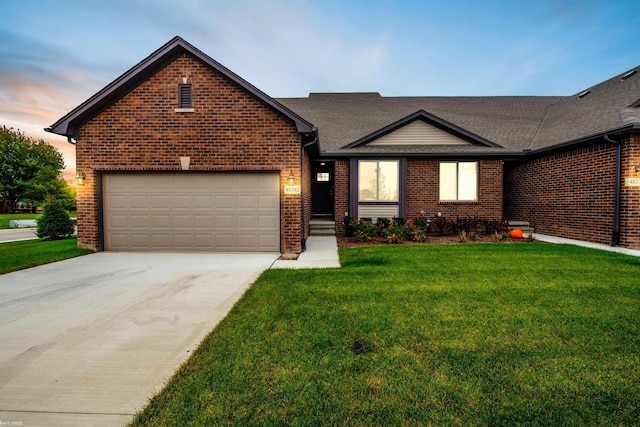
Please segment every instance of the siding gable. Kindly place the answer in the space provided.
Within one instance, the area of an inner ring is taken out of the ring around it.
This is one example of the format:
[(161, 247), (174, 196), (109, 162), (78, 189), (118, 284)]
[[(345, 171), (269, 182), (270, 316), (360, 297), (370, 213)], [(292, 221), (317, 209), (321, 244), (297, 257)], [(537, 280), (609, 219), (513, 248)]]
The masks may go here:
[(472, 144), (421, 120), (416, 120), (399, 128), (368, 143), (367, 146), (384, 146), (407, 145), (472, 145)]

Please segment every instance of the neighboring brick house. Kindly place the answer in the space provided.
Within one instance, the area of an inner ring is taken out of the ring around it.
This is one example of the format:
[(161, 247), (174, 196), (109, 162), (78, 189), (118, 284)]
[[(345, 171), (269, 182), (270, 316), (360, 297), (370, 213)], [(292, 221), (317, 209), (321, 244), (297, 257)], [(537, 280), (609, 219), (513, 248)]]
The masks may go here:
[(571, 97), (383, 97), (376, 93), (323, 93), (301, 98), (273, 99), (183, 40), (178, 36), (47, 129), (76, 141), (77, 169), (86, 175), (86, 182), (78, 191), (79, 244), (101, 250), (162, 250), (277, 251), (296, 254), (303, 250), (311, 216), (333, 217), (340, 233), (344, 216), (367, 217), (406, 217), (422, 211), (452, 217), (475, 215), (493, 219), (530, 220), (537, 232), (640, 249), (640, 86), (640, 74), (634, 69)]

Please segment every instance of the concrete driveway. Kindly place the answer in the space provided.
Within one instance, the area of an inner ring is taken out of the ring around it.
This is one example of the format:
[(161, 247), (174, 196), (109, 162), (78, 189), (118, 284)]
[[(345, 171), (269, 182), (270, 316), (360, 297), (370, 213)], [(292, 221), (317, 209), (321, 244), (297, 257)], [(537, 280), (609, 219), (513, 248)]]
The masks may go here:
[(227, 313), (252, 282), (277, 259), (278, 254), (194, 254), (122, 253), (102, 252), (0, 276), (0, 422), (26, 426), (41, 425), (113, 426), (126, 424), (164, 384), (201, 341)]

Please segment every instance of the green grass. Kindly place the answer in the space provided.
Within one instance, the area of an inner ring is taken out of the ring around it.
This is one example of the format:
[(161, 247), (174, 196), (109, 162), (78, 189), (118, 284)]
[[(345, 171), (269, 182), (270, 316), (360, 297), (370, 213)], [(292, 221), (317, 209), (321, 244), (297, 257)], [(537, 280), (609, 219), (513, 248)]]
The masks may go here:
[(81, 249), (77, 247), (77, 238), (68, 238), (68, 239), (48, 241), (50, 240), (34, 240), (0, 243), (0, 274), (27, 268), (91, 253), (93, 251), (86, 249)]
[(461, 245), (388, 246), (341, 250), (342, 270), (270, 270), (265, 272), (165, 387), (135, 419), (133, 425), (207, 425), (312, 426), (463, 425), (591, 426), (640, 425), (640, 258), (570, 246), (534, 244), (467, 244)]
[[(10, 220), (31, 219), (37, 219), (43, 214), (39, 213), (34, 214), (30, 213), (18, 213), (10, 214), (2, 213), (0, 216), (0, 229), (10, 229)], [(70, 217), (76, 217), (76, 211), (69, 212)]]

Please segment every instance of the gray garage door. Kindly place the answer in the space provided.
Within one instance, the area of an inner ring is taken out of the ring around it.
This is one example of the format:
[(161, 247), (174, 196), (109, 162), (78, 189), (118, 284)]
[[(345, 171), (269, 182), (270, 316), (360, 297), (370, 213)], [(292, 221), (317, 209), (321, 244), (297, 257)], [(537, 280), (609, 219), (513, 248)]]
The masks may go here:
[(182, 174), (103, 174), (103, 217), (105, 250), (160, 251), (255, 251), (280, 252), (279, 191), (279, 178), (277, 174), (207, 174), (189, 173)]

